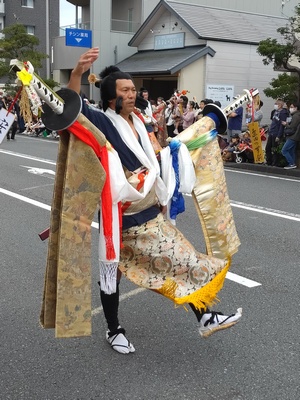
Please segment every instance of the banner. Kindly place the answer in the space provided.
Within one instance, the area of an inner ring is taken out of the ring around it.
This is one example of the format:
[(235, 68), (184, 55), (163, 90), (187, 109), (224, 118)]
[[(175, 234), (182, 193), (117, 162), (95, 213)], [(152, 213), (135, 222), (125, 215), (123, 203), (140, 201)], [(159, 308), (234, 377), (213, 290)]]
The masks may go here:
[(15, 119), (15, 115), (11, 113), (8, 113), (6, 109), (2, 108), (0, 110), (0, 144), (2, 143)]
[(254, 163), (263, 163), (264, 161), (264, 155), (260, 133), (260, 130), (258, 122), (250, 122), (248, 125), (251, 141), (253, 152), (254, 159)]

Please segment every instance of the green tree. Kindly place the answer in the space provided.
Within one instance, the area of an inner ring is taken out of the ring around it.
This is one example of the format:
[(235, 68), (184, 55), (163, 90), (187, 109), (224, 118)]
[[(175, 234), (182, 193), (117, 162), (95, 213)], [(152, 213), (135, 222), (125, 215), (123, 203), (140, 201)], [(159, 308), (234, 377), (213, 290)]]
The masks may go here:
[(271, 88), (266, 88), (264, 91), (267, 97), (275, 98), (280, 97), (284, 98), (287, 101), (295, 99), (295, 96), (299, 101), (300, 97), (300, 16), (300, 3), (295, 8), (295, 16), (289, 18), (288, 23), (283, 27), (278, 28), (277, 31), (282, 37), (282, 42), (278, 42), (277, 39), (268, 38), (260, 42), (257, 49), (258, 54), (264, 57), (262, 61), (266, 65), (273, 64), (275, 70), (286, 71), (282, 74), (279, 74), (277, 79), (274, 79), (270, 82)]
[(20, 61), (30, 61), (35, 70), (42, 67), (42, 60), (49, 56), (38, 51), (37, 47), (39, 44), (39, 40), (36, 36), (27, 34), (25, 27), (21, 24), (14, 24), (5, 28), (0, 32), (5, 36), (0, 41), (0, 77), (4, 77), (7, 76), (9, 83), (15, 79), (15, 73), (10, 72), (10, 68), (9, 64), (12, 59), (17, 59)]

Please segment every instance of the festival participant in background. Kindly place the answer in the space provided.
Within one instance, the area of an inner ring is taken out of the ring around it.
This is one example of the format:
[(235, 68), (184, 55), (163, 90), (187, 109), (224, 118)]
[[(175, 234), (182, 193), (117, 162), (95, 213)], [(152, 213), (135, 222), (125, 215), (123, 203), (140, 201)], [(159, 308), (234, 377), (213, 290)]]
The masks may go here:
[(154, 131), (158, 141), (160, 143), (161, 147), (165, 147), (167, 144), (166, 140), (168, 136), (167, 133), (166, 123), (165, 118), (165, 114), (166, 104), (163, 98), (164, 97), (158, 97), (157, 100), (156, 105), (152, 106), (153, 112), (153, 116), (157, 122)]
[(186, 111), (186, 110), (188, 103), (188, 97), (184, 95), (181, 95), (177, 100), (177, 105), (174, 111), (173, 116), (173, 117), (175, 121), (175, 127), (174, 134), (176, 135), (181, 132), (182, 132), (183, 128), (183, 115)]
[[(136, 90), (131, 76), (112, 66), (102, 70), (100, 88), (104, 114), (92, 110), (83, 105), (82, 112), (95, 126), (99, 127), (117, 152), (122, 164), (120, 173), (116, 172), (118, 165), (118, 159), (112, 159), (110, 169), (117, 173), (120, 181), (124, 169), (127, 180), (127, 191), (135, 194), (138, 200), (122, 202), (122, 235), (123, 247), (119, 259), (117, 254), (115, 260), (107, 260), (101, 251), (103, 244), (103, 212), (100, 217), (100, 277), (101, 299), (108, 328), (106, 335), (107, 340), (113, 349), (120, 353), (127, 354), (136, 350), (126, 337), (125, 331), (120, 325), (118, 317), (119, 299), (119, 284), (121, 272), (134, 282), (164, 295), (178, 304), (189, 303), (199, 323), (199, 332), (202, 337), (206, 337), (219, 330), (229, 328), (238, 322), (241, 317), (241, 308), (234, 314), (228, 316), (209, 310), (208, 305), (212, 304), (225, 279), (225, 272), (229, 266), (229, 260), (198, 253), (177, 228), (163, 216), (165, 205), (169, 204), (174, 188), (169, 179), (162, 180), (160, 167), (143, 123), (134, 113), (136, 97)], [(99, 56), (99, 48), (92, 48), (82, 55), (71, 74), (68, 87), (79, 93), (82, 76)], [(178, 159), (184, 159), (187, 179), (180, 183), (192, 189), (194, 184), (192, 168), (186, 148), (183, 142), (179, 148)], [(233, 249), (227, 255), (234, 253), (239, 243), (233, 223), (230, 228), (232, 240), (227, 241)], [(161, 150), (161, 158), (167, 157), (169, 149)], [(174, 200), (178, 212), (180, 205)], [(162, 159), (162, 165), (171, 166), (170, 162), (164, 164)], [(224, 205), (224, 193), (221, 201)], [(223, 229), (220, 222), (219, 230)], [(230, 217), (226, 216), (229, 224)]]
[(281, 151), (282, 155), (286, 158), (288, 165), (283, 168), (288, 169), (292, 169), (297, 168), (296, 161), (296, 151), (297, 145), (300, 140), (300, 104), (297, 102), (293, 102), (290, 106), (289, 110), (292, 117), (290, 123), (283, 121), (282, 124), (285, 128), (284, 129), (284, 134), (286, 141)]

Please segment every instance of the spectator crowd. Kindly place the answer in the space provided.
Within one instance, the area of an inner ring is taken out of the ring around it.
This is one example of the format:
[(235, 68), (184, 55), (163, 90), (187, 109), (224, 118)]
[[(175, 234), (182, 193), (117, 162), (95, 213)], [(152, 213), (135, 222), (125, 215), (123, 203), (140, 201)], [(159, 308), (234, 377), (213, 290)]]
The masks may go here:
[[(263, 101), (239, 107), (228, 115), (228, 128), (226, 134), (218, 137), (222, 156), (224, 162), (254, 162), (252, 145), (248, 127), (250, 122), (258, 122), (261, 140), (264, 141), (265, 164), (289, 169), (297, 168), (297, 150), (300, 139), (300, 103), (296, 100), (287, 104), (283, 99), (276, 99), (270, 118), (270, 124), (261, 126), (263, 115), (262, 109)], [(167, 101), (161, 95), (153, 101), (147, 89), (141, 87), (137, 97), (135, 112), (144, 123), (153, 144), (157, 151), (168, 145), (168, 138), (173, 138), (201, 118), (204, 107), (208, 104), (214, 104), (221, 108), (221, 102), (206, 98), (198, 102), (195, 97), (188, 99), (189, 90), (175, 91)], [(25, 123), (20, 112), (19, 99), (15, 99), (10, 95), (4, 95), (0, 91), (0, 109), (3, 107), (15, 115), (15, 120), (7, 135), (7, 140), (15, 140), (16, 133), (34, 136), (40, 135), (58, 137), (57, 132), (52, 132), (45, 127), (39, 115), (32, 115), (32, 119), (29, 123)], [(83, 98), (88, 106), (102, 111), (101, 100), (97, 103), (92, 99)]]

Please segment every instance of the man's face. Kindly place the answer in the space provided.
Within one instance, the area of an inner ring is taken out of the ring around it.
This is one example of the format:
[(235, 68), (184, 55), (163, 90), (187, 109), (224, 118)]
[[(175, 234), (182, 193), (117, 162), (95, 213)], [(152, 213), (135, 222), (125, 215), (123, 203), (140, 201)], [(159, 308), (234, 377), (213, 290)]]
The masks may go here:
[(146, 100), (148, 100), (149, 96), (149, 93), (147, 91), (143, 91), (145, 92), (142, 92), (142, 97)]
[[(118, 97), (122, 97), (123, 99), (122, 105), (122, 109), (120, 113), (121, 115), (125, 115), (127, 116), (134, 110), (137, 92), (136, 91), (135, 85), (133, 84), (132, 80), (128, 79), (117, 79), (116, 82), (116, 96)], [(113, 99), (111, 104), (111, 108), (115, 110), (115, 105), (116, 99)]]

